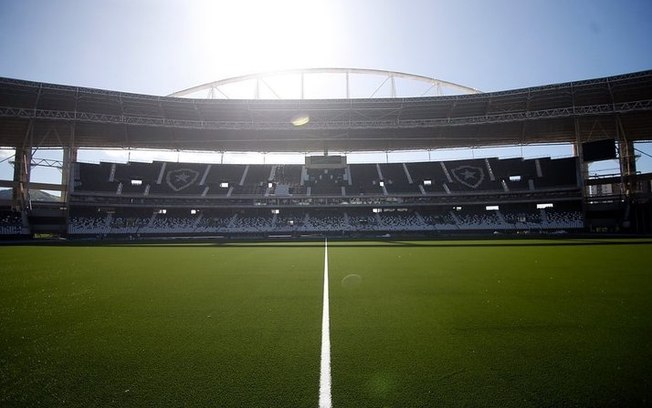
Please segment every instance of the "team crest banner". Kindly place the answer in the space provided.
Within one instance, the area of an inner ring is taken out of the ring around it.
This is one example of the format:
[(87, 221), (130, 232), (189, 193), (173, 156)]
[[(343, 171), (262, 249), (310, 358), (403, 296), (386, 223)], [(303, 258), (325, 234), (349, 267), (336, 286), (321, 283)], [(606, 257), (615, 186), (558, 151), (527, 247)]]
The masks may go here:
[(179, 169), (177, 170), (169, 171), (166, 176), (166, 183), (172, 190), (176, 191), (180, 191), (192, 185), (197, 179), (199, 175), (197, 171), (190, 169)]
[(455, 179), (462, 184), (470, 188), (475, 189), (481, 184), (485, 177), (482, 168), (468, 165), (464, 165), (452, 169), (451, 173)]

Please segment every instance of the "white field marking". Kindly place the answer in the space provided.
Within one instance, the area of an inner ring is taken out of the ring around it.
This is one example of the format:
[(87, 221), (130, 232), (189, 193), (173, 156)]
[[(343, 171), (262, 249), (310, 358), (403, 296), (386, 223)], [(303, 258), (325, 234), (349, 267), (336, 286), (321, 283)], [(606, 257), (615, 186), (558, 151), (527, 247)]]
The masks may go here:
[(324, 274), (323, 297), (322, 330), (320, 376), (319, 403), (319, 408), (332, 408), (331, 387), (331, 369), (330, 346), (329, 304), (329, 289), (328, 266), (328, 256), (327, 239), (325, 239), (324, 250)]

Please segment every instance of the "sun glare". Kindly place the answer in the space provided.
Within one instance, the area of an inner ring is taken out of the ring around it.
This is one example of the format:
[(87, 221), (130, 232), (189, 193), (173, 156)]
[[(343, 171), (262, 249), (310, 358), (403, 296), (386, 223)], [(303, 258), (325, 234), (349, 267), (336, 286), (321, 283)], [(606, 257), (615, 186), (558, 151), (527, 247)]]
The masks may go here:
[(299, 127), (305, 125), (309, 123), (310, 119), (309, 115), (305, 114), (299, 114), (292, 118), (291, 122), (295, 127)]
[(194, 38), (199, 40), (200, 44), (195, 45), (206, 51), (207, 62), (213, 67), (234, 76), (248, 73), (314, 66), (318, 66), (330, 57), (337, 32), (333, 25), (333, 13), (328, 1), (309, 1), (281, 0), (272, 2), (266, 1), (215, 2), (207, 1), (204, 7), (196, 10)]

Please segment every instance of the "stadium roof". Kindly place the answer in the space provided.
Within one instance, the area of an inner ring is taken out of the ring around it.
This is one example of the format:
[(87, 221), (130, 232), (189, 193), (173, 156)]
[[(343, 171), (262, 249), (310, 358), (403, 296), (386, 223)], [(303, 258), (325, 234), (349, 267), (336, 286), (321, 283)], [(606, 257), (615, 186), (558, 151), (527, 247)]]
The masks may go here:
[[(75, 146), (81, 148), (142, 148), (219, 151), (308, 152), (325, 150), (347, 152), (466, 147), (583, 141), (626, 137), (628, 141), (649, 140), (652, 136), (652, 70), (604, 78), (481, 94), (416, 98), (304, 100), (205, 100), (143, 95), (0, 78), (0, 146), (23, 146), (27, 138), (32, 146), (45, 147)], [(298, 115), (309, 115), (310, 123), (299, 127), (293, 126), (291, 120)]]

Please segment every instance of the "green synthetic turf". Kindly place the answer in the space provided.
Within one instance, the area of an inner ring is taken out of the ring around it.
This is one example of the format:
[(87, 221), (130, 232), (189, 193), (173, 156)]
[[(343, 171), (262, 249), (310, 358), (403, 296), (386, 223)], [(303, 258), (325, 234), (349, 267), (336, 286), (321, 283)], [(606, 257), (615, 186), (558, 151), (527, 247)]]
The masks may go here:
[[(652, 245), (646, 242), (607, 245), (599, 241), (335, 242), (329, 244), (333, 407), (431, 407), (484, 406), (507, 407), (639, 406), (652, 404), (652, 277), (648, 263)], [(318, 400), (322, 294), (323, 244), (317, 243), (289, 245), (215, 245), (0, 247), (0, 406), (143, 407), (161, 406), (232, 407), (316, 407)]]
[[(334, 406), (395, 407), (576, 407), (639, 406), (652, 404), (652, 272), (649, 262), (652, 245), (621, 245), (539, 246), (527, 241), (498, 244), (465, 242), (447, 244), (421, 242), (372, 248), (362, 246), (338, 247), (330, 249), (331, 304)], [(351, 272), (361, 276), (360, 285), (351, 288), (342, 281)]]
[(285, 255), (272, 248), (150, 247), (12, 247), (0, 249), (0, 406), (143, 407), (233, 407), (315, 406), (318, 396), (323, 252), (322, 248), (294, 248)]

